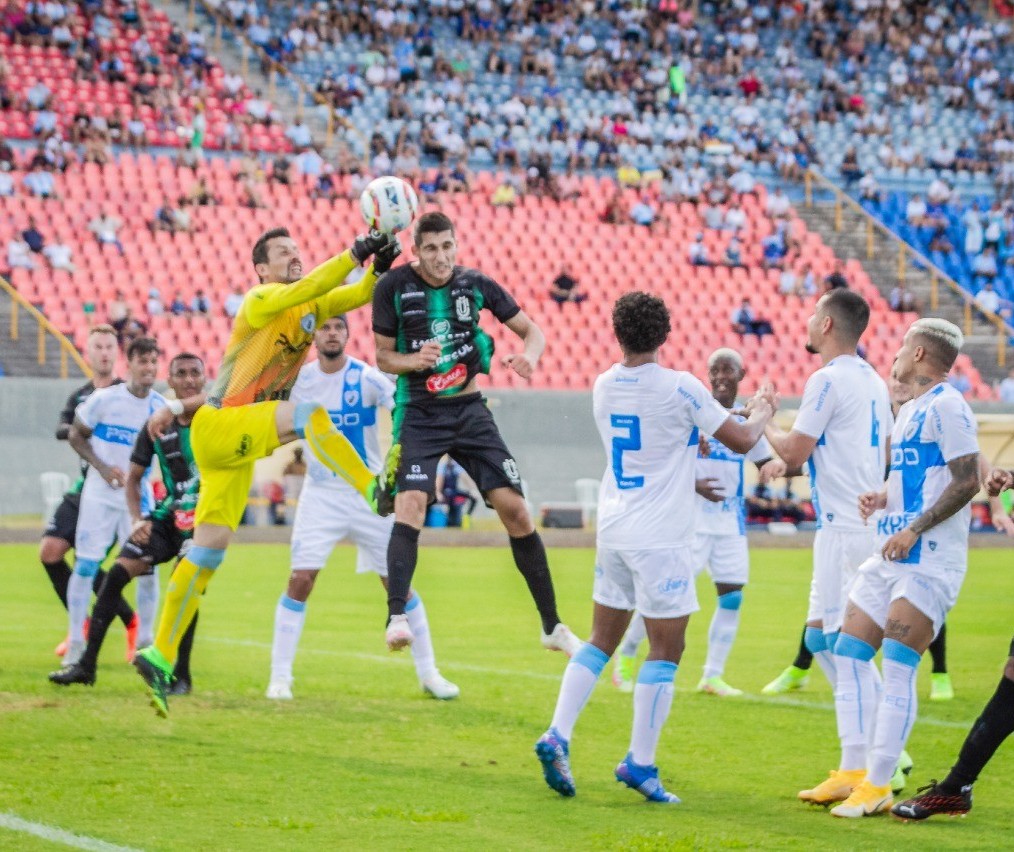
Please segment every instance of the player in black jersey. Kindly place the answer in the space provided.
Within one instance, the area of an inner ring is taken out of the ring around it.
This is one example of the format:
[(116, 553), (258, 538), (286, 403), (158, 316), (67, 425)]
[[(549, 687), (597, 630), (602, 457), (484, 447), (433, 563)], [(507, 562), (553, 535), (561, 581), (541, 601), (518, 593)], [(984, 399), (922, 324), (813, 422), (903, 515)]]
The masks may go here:
[[(66, 494), (46, 526), (40, 545), (39, 557), (57, 595), (66, 609), (67, 605), (67, 590), (71, 572), (65, 558), (69, 550), (74, 547), (81, 491), (88, 465), (80, 460), (80, 475)], [(56, 440), (67, 441), (76, 408), (97, 389), (108, 387), (122, 382), (114, 373), (118, 349), (116, 330), (110, 325), (97, 325), (90, 330), (85, 351), (85, 359), (92, 372), (92, 379), (71, 394), (61, 412), (56, 432)], [(135, 612), (121, 597), (116, 605), (115, 613), (123, 622), (127, 630), (128, 659), (132, 658), (138, 623)], [(92, 589), (97, 593), (106, 574), (101, 570), (96, 573)], [(56, 647), (55, 654), (62, 657), (66, 651), (66, 639)]]
[(404, 609), (417, 560), (419, 534), (429, 502), (434, 499), (437, 464), (446, 452), (464, 468), (506, 527), (516, 565), (527, 583), (542, 621), (542, 646), (572, 655), (582, 644), (559, 619), (545, 549), (533, 523), (523, 495), (518, 465), (506, 446), (478, 388), (475, 375), (490, 371), (494, 343), (478, 324), (480, 310), (487, 309), (523, 341), (524, 351), (503, 356), (502, 363), (526, 380), (532, 376), (545, 346), (545, 336), (506, 290), (482, 272), (455, 264), (457, 247), (453, 222), (441, 212), (422, 215), (414, 226), (415, 262), (392, 270), (378, 282), (373, 301), (373, 320), (379, 369), (398, 375), (392, 453), (401, 453), (398, 467), (377, 508), (388, 515), (393, 507), (396, 519), (388, 549), (389, 619), (385, 640), (393, 651), (413, 642)]
[[(145, 428), (140, 431), (135, 441), (125, 487), (127, 503), (132, 523), (132, 536), (122, 547), (116, 562), (106, 576), (91, 615), (86, 649), (78, 661), (50, 674), (49, 680), (60, 685), (79, 683), (90, 685), (95, 683), (98, 655), (124, 589), (135, 577), (151, 572), (154, 567), (181, 556), (190, 545), (200, 481), (190, 442), (191, 415), (175, 415), (158, 439), (152, 440)], [(203, 359), (191, 353), (181, 353), (170, 361), (168, 384), (178, 399), (188, 399), (201, 393), (206, 385)], [(141, 483), (153, 460), (157, 460), (168, 494), (146, 518), (141, 511)], [(171, 694), (181, 695), (191, 692), (190, 656), (197, 619), (196, 615), (181, 642)]]

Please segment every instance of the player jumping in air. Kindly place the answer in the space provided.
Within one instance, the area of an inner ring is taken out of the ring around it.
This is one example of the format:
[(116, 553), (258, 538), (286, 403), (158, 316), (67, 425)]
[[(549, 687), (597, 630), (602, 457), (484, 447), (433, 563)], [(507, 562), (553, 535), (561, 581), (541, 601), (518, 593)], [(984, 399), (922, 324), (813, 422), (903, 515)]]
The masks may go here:
[(619, 298), (613, 309), (613, 328), (624, 358), (596, 379), (592, 398), (595, 420), (609, 461), (599, 494), (592, 636), (571, 659), (564, 673), (551, 726), (534, 746), (547, 784), (563, 796), (576, 795), (569, 763), (569, 743), (574, 727), (602, 671), (627, 628), (634, 608), (644, 616), (650, 647), (634, 688), (633, 721), (629, 752), (616, 768), (615, 777), (653, 802), (678, 803), (680, 799), (664, 789), (654, 762), (657, 744), (673, 700), (675, 674), (683, 652), (689, 615), (698, 609), (694, 580), (695, 468), (700, 432), (714, 436), (721, 444), (738, 453), (747, 453), (758, 442), (778, 403), (773, 387), (766, 385), (747, 403), (748, 420), (731, 416), (693, 375), (660, 367), (657, 353), (670, 331), (669, 312), (660, 298), (634, 291)]
[[(157, 714), (168, 715), (166, 696), (179, 644), (198, 608), (200, 598), (223, 558), (229, 541), (243, 516), (256, 460), (271, 454), (279, 446), (302, 437), (324, 465), (346, 477), (368, 500), (373, 494), (375, 478), (346, 439), (335, 428), (325, 408), (312, 403), (295, 405), (287, 400), (320, 321), (368, 303), (378, 276), (387, 271), (401, 249), (396, 238), (385, 233), (359, 237), (350, 249), (330, 259), (304, 276), (299, 246), (283, 227), (264, 233), (253, 246), (252, 261), (260, 282), (246, 294), (237, 316), (217, 380), (204, 405), (203, 395), (172, 403), (164, 414), (149, 422), (149, 432), (160, 435), (173, 415), (192, 414), (192, 449), (202, 477), (192, 547), (178, 565), (169, 585), (154, 645), (139, 650), (134, 663), (147, 685)], [(373, 254), (374, 263), (357, 283), (341, 287), (347, 275)]]
[[(374, 294), (373, 316), (378, 368), (398, 375), (393, 439), (400, 454), (393, 505), (395, 520), (387, 556), (389, 621), (385, 636), (389, 649), (396, 650), (411, 644), (413, 637), (407, 613), (411, 583), (418, 557), (418, 540), (429, 502), (434, 497), (438, 463), (446, 452), (464, 468), (506, 527), (515, 564), (525, 579), (542, 621), (542, 646), (572, 654), (581, 643), (560, 620), (544, 545), (534, 526), (523, 495), (519, 467), (504, 442), (477, 385), (476, 375), (490, 370), (494, 344), (478, 324), (479, 312), (486, 308), (524, 342), (524, 352), (504, 356), (502, 363), (527, 380), (534, 373), (546, 342), (542, 332), (504, 288), (478, 270), (456, 265), (457, 245), (453, 222), (444, 213), (430, 212), (416, 220), (413, 236), (417, 260), (386, 275)], [(378, 497), (379, 511), (389, 513), (391, 490)]]

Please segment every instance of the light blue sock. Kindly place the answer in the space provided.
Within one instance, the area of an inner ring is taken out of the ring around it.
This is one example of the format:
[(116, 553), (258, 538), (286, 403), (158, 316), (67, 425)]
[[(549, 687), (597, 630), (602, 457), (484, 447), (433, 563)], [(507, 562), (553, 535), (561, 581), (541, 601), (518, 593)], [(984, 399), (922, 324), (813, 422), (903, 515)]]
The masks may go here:
[(572, 735), (574, 726), (609, 658), (602, 650), (586, 642), (581, 647), (568, 664), (564, 673), (551, 726), (568, 742)]
[(672, 704), (674, 692), (674, 681), (678, 666), (673, 661), (651, 660), (645, 662), (640, 668), (634, 691), (632, 732), (629, 752), (635, 765), (650, 766), (654, 764), (658, 741)]

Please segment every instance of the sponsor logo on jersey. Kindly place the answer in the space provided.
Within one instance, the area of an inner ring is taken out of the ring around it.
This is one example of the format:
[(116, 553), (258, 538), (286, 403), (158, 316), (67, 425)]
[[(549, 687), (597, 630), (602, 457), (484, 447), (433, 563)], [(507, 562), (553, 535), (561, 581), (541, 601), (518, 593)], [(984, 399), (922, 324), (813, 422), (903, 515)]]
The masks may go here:
[(359, 392), (355, 390), (348, 390), (344, 392), (343, 398), (346, 406), (355, 406), (359, 400)]
[(432, 321), (431, 326), (431, 331), (434, 336), (439, 337), (450, 332), (451, 328), (450, 321), (445, 319), (437, 319)]
[(242, 434), (240, 438), (239, 442), (236, 448), (236, 454), (241, 457), (245, 457), (249, 453), (252, 446), (252, 436), (249, 434)]
[(657, 590), (659, 594), (672, 596), (681, 595), (688, 589), (688, 580), (685, 578), (667, 578), (658, 584)]
[(410, 472), (405, 475), (405, 479), (411, 481), (428, 481), (428, 476), (426, 473), (422, 472), (421, 465), (417, 464), (413, 464), (410, 468)]
[(462, 364), (458, 364), (446, 373), (439, 373), (431, 375), (426, 382), (427, 390), (435, 394), (440, 393), (445, 390), (466, 384), (468, 373), (467, 368)]
[(506, 475), (511, 482), (516, 484), (520, 482), (520, 473), (516, 461), (512, 458), (506, 458), (502, 464), (502, 467)]
[(95, 428), (93, 433), (95, 437), (106, 442), (111, 443), (132, 446), (134, 442), (139, 430), (126, 426), (113, 424), (101, 423)]

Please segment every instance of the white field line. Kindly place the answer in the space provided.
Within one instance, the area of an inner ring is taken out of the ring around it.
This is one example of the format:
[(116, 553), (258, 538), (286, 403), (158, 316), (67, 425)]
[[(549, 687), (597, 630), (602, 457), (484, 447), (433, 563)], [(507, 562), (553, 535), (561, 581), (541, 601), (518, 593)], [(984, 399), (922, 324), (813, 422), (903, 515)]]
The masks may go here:
[[(503, 677), (519, 677), (542, 680), (559, 683), (562, 674), (551, 674), (543, 672), (518, 670), (448, 662), (449, 669)], [(725, 700), (763, 705), (773, 705), (833, 712), (835, 708), (832, 702), (807, 701), (785, 696), (756, 696), (746, 694), (738, 698)], [(409, 655), (384, 655), (313, 648), (304, 648), (299, 653), (362, 660), (384, 664), (409, 665), (412, 661)], [(201, 641), (240, 647), (247, 647), (270, 650), (271, 643), (202, 635)], [(916, 724), (950, 729), (969, 730), (974, 722), (962, 722), (919, 716)], [(676, 692), (691, 693), (697, 691), (691, 688), (681, 687)]]
[(0, 812), (0, 829), (31, 835), (50, 842), (77, 849), (88, 850), (92, 852), (141, 852), (135, 848), (113, 844), (99, 839), (77, 834), (52, 826), (22, 819), (13, 814)]

